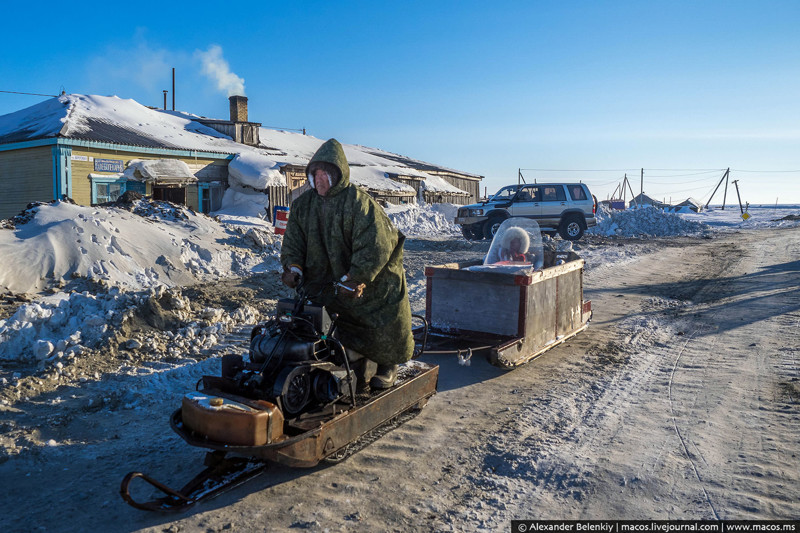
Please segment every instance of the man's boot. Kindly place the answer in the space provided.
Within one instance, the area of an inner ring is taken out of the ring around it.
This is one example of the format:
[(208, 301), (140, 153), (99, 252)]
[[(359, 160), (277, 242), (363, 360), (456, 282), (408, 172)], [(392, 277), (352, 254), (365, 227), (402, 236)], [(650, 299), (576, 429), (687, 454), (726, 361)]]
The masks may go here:
[(361, 354), (347, 347), (346, 352), (350, 362), (350, 366), (356, 377), (356, 394), (365, 394), (370, 392), (370, 376), (375, 370), (375, 363), (366, 358)]
[(398, 364), (391, 364), (389, 365), (378, 365), (377, 370), (375, 374), (370, 381), (370, 387), (378, 389), (387, 389), (393, 387), (396, 381), (398, 374)]

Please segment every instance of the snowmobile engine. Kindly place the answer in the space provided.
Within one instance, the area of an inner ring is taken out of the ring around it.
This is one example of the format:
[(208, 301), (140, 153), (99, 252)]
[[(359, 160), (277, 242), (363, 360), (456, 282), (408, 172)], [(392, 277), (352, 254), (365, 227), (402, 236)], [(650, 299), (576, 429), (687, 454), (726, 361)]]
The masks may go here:
[(339, 401), (351, 401), (355, 393), (355, 375), (348, 365), (344, 348), (333, 336), (335, 329), (335, 316), (331, 317), (322, 306), (299, 300), (285, 299), (279, 301), (275, 319), (253, 328), (247, 361), (242, 355), (224, 355), (222, 363), (222, 377), (234, 382), (237, 393), (249, 398), (266, 400), (279, 406), (286, 417), (295, 416), (307, 410)]

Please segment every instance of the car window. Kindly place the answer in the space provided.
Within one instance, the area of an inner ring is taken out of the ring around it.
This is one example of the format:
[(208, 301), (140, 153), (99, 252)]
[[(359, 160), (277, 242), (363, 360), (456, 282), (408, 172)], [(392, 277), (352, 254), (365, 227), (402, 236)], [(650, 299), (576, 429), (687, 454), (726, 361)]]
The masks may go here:
[(508, 200), (515, 195), (519, 187), (517, 186), (508, 186), (499, 190), (496, 194), (491, 197), (491, 200), (497, 201), (500, 200)]
[(581, 185), (568, 185), (567, 187), (573, 200), (576, 201), (587, 200), (586, 193)]
[(515, 198), (515, 202), (537, 202), (541, 201), (540, 196), (540, 191), (538, 187), (529, 187), (531, 186), (522, 188)]
[(559, 185), (553, 185), (551, 186), (542, 186), (541, 189), (542, 197), (542, 201), (547, 202), (566, 201), (566, 196), (564, 192), (563, 187)]

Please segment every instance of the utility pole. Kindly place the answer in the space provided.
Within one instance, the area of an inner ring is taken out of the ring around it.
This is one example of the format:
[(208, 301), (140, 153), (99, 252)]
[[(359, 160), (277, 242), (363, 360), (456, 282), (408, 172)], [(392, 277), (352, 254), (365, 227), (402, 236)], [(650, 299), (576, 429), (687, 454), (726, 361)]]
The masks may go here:
[(175, 69), (173, 66), (172, 71), (172, 110), (175, 111)]
[(641, 168), (640, 188), (640, 196), (643, 196), (643, 168)]
[(526, 183), (526, 182), (521, 172), (521, 169), (518, 169), (518, 186), (520, 183)]
[(727, 195), (728, 183), (730, 169), (728, 168), (725, 175), (726, 181), (723, 198), (722, 210), (724, 211), (725, 207), (726, 199)]
[(626, 201), (627, 190), (626, 190), (625, 186), (627, 182), (627, 175), (625, 172), (624, 177), (622, 184), (623, 200), (623, 206), (625, 205)]
[(625, 181), (627, 184), (632, 196), (632, 201), (634, 205), (638, 210), (638, 203), (635, 199), (635, 197), (630, 183), (627, 178), (627, 175), (625, 175)]
[(739, 180), (733, 180), (732, 182), (735, 186), (737, 194), (737, 198), (739, 203), (741, 214), (744, 214), (744, 210), (742, 206), (741, 200), (739, 192), (738, 183)]
[[(710, 203), (722, 182), (724, 180), (726, 180), (726, 192), (727, 190), (727, 179), (729, 175), (730, 169), (728, 168), (725, 172), (712, 193), (704, 209), (708, 209)], [(725, 196), (724, 198), (722, 208), (724, 211), (725, 203)]]

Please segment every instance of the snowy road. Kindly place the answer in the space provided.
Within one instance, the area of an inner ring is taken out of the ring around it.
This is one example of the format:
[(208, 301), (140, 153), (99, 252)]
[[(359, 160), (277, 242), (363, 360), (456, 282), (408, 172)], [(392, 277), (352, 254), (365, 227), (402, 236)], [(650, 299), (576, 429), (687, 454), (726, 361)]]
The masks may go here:
[[(796, 518), (800, 516), (798, 458), (800, 451), (800, 330), (800, 228), (740, 232), (708, 240), (680, 238), (662, 241), (656, 253), (642, 253), (612, 268), (592, 264), (586, 278), (586, 298), (593, 300), (594, 319), (586, 331), (530, 364), (507, 373), (479, 359), (466, 368), (450, 358), (429, 358), (441, 365), (439, 391), (420, 415), (339, 465), (300, 471), (278, 466), (247, 484), (180, 516), (146, 514), (125, 506), (116, 492), (120, 479), (130, 469), (142, 469), (171, 484), (180, 484), (200, 468), (203, 452), (187, 446), (168, 429), (167, 416), (177, 405), (168, 385), (135, 408), (125, 408), (125, 396), (92, 408), (84, 399), (109, 389), (135, 392), (136, 377), (120, 375), (113, 387), (102, 382), (58, 393), (62, 408), (55, 410), (50, 396), (3, 411), (7, 432), (36, 424), (43, 440), (52, 435), (64, 445), (42, 448), (0, 464), (0, 523), (4, 531), (56, 530), (61, 531), (295, 531), (506, 530), (513, 518)], [(437, 245), (410, 250), (409, 284), (414, 295), (415, 265), (479, 253)], [(207, 363), (162, 378), (184, 380), (189, 387)]]

